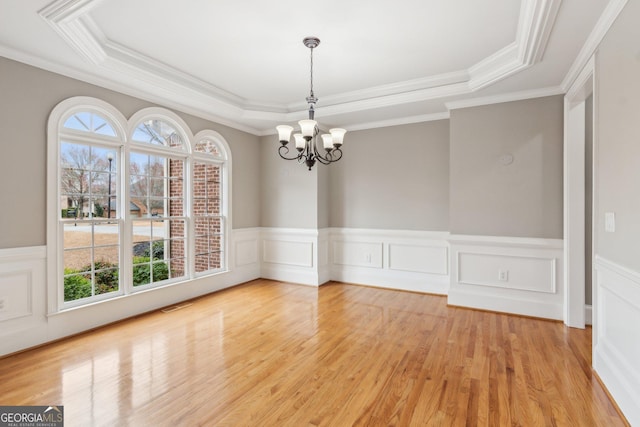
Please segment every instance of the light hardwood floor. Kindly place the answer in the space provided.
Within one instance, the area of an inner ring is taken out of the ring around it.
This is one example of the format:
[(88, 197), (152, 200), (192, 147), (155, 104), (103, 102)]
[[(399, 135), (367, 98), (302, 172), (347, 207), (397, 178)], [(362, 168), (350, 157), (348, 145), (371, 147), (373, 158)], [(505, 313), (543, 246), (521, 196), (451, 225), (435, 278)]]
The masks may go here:
[(573, 330), (555, 322), (449, 307), (443, 297), (333, 283), (317, 288), (260, 280), (191, 301), (192, 305), (167, 313), (158, 311), (59, 342), (0, 359), (0, 405), (64, 405), (66, 426), (318, 426), (456, 425), (485, 426), (617, 426), (625, 424), (591, 370), (591, 330)]

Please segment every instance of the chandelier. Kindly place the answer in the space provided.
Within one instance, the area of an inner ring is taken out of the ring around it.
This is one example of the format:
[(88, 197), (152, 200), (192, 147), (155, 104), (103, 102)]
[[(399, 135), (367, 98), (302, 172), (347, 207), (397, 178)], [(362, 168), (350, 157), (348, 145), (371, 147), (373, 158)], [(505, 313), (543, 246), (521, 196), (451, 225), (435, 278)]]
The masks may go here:
[[(287, 160), (298, 160), (298, 162), (304, 163), (310, 171), (316, 162), (326, 165), (340, 160), (342, 156), (341, 148), (346, 130), (339, 128), (330, 129), (328, 134), (320, 134), (318, 125), (314, 118), (314, 106), (319, 99), (314, 96), (313, 85), (313, 49), (319, 45), (320, 41), (317, 37), (307, 37), (303, 39), (303, 44), (310, 49), (310, 93), (306, 100), (309, 106), (308, 111), (308, 119), (299, 121), (300, 132), (293, 135), (297, 152), (290, 157), (287, 156), (290, 150), (288, 146), (294, 127), (286, 125), (280, 125), (276, 127), (281, 145), (278, 149), (279, 156)], [(319, 148), (320, 139), (323, 145)]]

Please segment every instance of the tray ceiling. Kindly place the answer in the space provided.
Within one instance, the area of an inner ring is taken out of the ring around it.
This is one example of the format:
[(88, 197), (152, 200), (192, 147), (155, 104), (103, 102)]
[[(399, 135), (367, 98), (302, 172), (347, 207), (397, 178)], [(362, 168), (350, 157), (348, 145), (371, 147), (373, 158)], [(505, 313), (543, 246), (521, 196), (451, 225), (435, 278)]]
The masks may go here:
[(314, 54), (314, 89), (318, 97), (317, 118), (322, 124), (343, 126), (353, 129), (445, 117), (448, 103), (486, 96), (508, 96), (513, 93), (550, 94), (563, 92), (563, 81), (609, 2), (605, 0), (484, 0), (401, 0), (396, 2), (327, 0), (313, 4), (290, 0), (229, 2), (205, 0), (84, 0), (32, 1), (8, 0), (0, 3), (0, 55), (18, 60), (138, 96), (258, 134), (272, 133), (274, 123), (294, 121), (304, 117), (309, 84), (309, 51), (300, 41), (309, 34), (322, 39)]

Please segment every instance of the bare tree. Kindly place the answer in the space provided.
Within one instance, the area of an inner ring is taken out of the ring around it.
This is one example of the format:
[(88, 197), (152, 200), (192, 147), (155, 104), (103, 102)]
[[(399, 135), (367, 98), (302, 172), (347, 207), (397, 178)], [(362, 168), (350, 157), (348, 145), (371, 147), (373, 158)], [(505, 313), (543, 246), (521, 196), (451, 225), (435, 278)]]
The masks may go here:
[[(76, 208), (76, 217), (80, 216), (85, 205), (89, 203), (96, 203), (98, 198), (90, 199), (90, 193), (107, 193), (107, 184), (104, 182), (107, 175), (103, 173), (106, 172), (108, 167), (106, 158), (104, 159), (99, 156), (92, 155), (92, 147), (75, 144), (63, 144), (63, 148), (61, 152), (61, 186), (62, 194), (71, 199)], [(93, 206), (88, 206), (91, 212), (93, 212)]]
[(164, 210), (165, 184), (165, 169), (164, 160), (161, 161), (157, 158), (151, 157), (151, 160), (141, 165), (137, 163), (132, 163), (130, 167), (131, 175), (131, 197), (144, 206), (149, 214), (155, 212)]

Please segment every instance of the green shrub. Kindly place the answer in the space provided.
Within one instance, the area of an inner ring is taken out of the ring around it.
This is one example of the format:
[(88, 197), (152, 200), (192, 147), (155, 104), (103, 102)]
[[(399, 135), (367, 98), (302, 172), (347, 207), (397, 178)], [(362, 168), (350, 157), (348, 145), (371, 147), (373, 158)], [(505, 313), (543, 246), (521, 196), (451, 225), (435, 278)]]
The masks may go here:
[(117, 291), (119, 287), (118, 265), (105, 261), (95, 261), (95, 270), (103, 270), (95, 273), (96, 287), (95, 291), (96, 295)]
[(164, 241), (160, 240), (157, 240), (152, 242), (150, 251), (149, 246), (149, 242), (144, 242), (138, 243), (133, 246), (133, 253), (134, 257), (146, 257), (150, 258), (153, 257), (153, 260), (160, 260), (164, 259)]
[[(151, 282), (150, 257), (134, 256), (133, 259), (134, 266), (133, 267), (133, 285), (136, 286), (147, 284)], [(168, 279), (169, 275), (168, 266), (164, 261), (159, 263), (153, 263), (153, 281), (156, 282)]]
[[(91, 280), (82, 275), (72, 275), (64, 278), (64, 301), (70, 301), (90, 297), (92, 293), (91, 284)], [(65, 275), (70, 274), (77, 273), (77, 270), (74, 270), (65, 268), (64, 272)]]
[(160, 240), (152, 242), (152, 256), (153, 260), (160, 260), (164, 259), (164, 241)]

